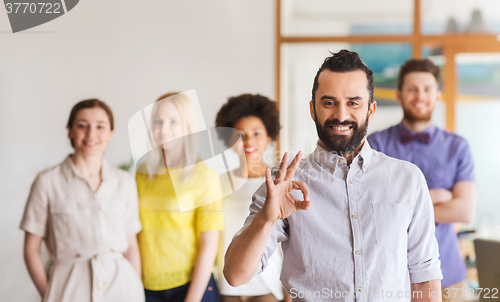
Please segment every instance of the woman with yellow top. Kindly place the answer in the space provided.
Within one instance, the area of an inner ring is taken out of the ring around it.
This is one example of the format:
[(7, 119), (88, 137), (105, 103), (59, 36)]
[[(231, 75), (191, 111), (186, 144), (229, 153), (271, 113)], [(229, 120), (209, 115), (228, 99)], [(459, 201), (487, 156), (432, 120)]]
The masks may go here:
[(194, 135), (189, 135), (196, 131), (195, 114), (189, 97), (185, 93), (177, 94), (171, 93), (163, 96), (154, 104), (151, 115), (150, 129), (155, 148), (144, 156), (146, 162), (138, 165), (136, 178), (139, 195), (139, 209), (143, 230), (137, 235), (142, 258), (143, 278), (147, 302), (166, 301), (219, 301), (219, 296), (212, 272), (218, 246), (219, 234), (223, 227), (220, 199), (222, 195), (218, 174), (199, 160), (196, 149)]

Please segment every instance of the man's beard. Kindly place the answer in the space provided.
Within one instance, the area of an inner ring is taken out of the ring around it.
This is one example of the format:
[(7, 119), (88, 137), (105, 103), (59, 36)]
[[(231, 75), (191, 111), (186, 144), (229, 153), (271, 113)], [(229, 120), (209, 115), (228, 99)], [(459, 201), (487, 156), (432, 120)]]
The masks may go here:
[(432, 111), (422, 114), (414, 114), (411, 110), (407, 110), (404, 108), (403, 107), (404, 119), (406, 120), (413, 123), (416, 122), (427, 122), (431, 120), (432, 116)]
[[(329, 150), (341, 155), (355, 151), (360, 145), (366, 135), (367, 131), (368, 121), (368, 112), (364, 123), (360, 128), (356, 121), (345, 121), (341, 122), (337, 119), (330, 119), (326, 120), (323, 126), (319, 124), (316, 112), (314, 112), (315, 116), (315, 121), (318, 137)], [(337, 135), (329, 132), (330, 126), (348, 126), (351, 125), (353, 132), (350, 137), (346, 135)]]

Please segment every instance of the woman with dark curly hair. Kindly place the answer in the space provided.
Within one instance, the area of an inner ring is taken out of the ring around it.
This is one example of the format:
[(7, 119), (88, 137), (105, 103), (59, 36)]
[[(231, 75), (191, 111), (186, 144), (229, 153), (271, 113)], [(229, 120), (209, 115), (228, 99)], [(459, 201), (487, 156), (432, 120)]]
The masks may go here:
[(237, 287), (233, 287), (229, 285), (222, 274), (223, 256), (235, 233), (241, 228), (248, 214), (248, 209), (251, 203), (252, 195), (265, 180), (265, 171), (267, 167), (263, 160), (264, 152), (271, 142), (276, 140), (280, 130), (278, 109), (275, 102), (262, 95), (245, 94), (229, 98), (228, 102), (222, 106), (216, 117), (216, 127), (228, 127), (237, 129), (242, 137), (243, 146), (237, 144), (233, 147), (240, 157), (240, 167), (231, 173), (234, 185), (238, 190), (224, 199), (224, 223), (225, 227), (222, 238), (223, 248), (219, 253), (218, 261), (219, 273), (218, 284), (222, 302), (241, 302), (245, 301), (258, 302), (276, 301), (290, 298), (284, 293), (280, 279), (282, 258), (281, 251), (276, 251), (270, 259), (265, 271), (255, 277), (247, 284)]

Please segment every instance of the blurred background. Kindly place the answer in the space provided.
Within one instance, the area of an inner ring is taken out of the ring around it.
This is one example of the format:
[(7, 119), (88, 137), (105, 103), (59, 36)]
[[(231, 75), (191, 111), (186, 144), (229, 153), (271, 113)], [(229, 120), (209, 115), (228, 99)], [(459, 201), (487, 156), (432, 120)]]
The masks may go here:
[[(213, 126), (216, 112), (229, 96), (245, 93), (261, 93), (279, 102), (282, 128), (278, 150), (312, 152), (317, 139), (316, 129), (309, 116), (308, 103), (315, 73), (328, 54), (346, 48), (357, 52), (374, 73), (378, 110), (369, 128), (370, 133), (398, 123), (403, 114), (395, 99), (396, 80), (400, 64), (411, 57), (427, 57), (443, 68), (443, 99), (432, 118), (438, 126), (456, 132), (468, 141), (474, 157), (478, 190), (477, 218), (471, 225), (457, 225), (457, 232), (475, 231), (482, 237), (500, 239), (500, 88), (500, 0), (382, 0), (378, 1), (276, 0), (232, 1), (228, 0), (142, 1), (110, 1), (82, 0), (70, 13), (45, 24), (13, 35), (5, 9), (0, 9), (0, 294), (1, 301), (39, 301), (39, 297), (27, 273), (22, 257), (23, 232), (18, 228), (31, 183), (39, 171), (58, 164), (72, 151), (65, 127), (71, 107), (80, 100), (96, 97), (108, 103), (115, 114), (115, 135), (106, 152), (107, 161), (116, 166), (127, 165), (132, 161), (126, 124), (131, 116), (166, 92), (196, 89), (206, 126)], [(471, 268), (469, 287), (478, 286), (474, 268), (475, 255), (470, 235), (463, 235), (462, 246)]]

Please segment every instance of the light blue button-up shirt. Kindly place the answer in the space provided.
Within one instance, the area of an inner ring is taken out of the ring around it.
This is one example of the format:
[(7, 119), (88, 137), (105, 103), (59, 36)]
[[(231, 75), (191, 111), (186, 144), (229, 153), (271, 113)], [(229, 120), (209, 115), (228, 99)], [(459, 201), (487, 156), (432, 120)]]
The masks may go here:
[[(423, 173), (413, 164), (392, 158), (373, 150), (366, 140), (361, 150), (349, 167), (344, 158), (326, 150), (318, 145), (315, 151), (302, 161), (292, 180), (305, 181), (311, 192), (311, 206), (309, 210), (296, 212), (286, 219), (277, 221), (265, 248), (257, 274), (264, 270), (270, 257), (280, 242), (282, 242), (284, 257), (281, 278), (284, 286), (294, 301), (363, 301), (411, 301), (410, 283), (417, 283), (442, 278), (437, 243), (434, 233), (434, 214), (430, 196)], [(266, 188), (264, 183), (254, 195), (249, 215), (242, 230), (249, 225), (265, 202)], [(301, 192), (293, 191), (297, 198), (302, 199)], [(273, 168), (273, 176), (278, 168)]]

